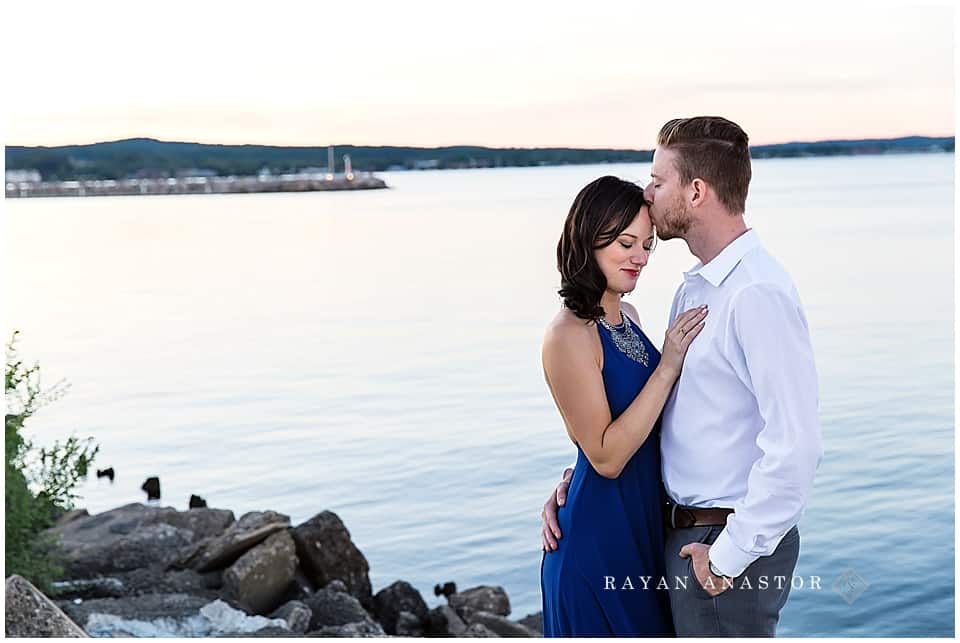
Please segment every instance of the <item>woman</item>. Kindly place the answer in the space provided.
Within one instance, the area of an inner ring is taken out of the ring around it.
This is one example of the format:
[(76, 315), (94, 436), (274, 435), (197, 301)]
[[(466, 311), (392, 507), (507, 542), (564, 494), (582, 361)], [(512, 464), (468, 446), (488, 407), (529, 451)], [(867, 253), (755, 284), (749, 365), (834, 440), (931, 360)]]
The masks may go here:
[(568, 214), (557, 250), (563, 306), (546, 331), (542, 354), (545, 378), (578, 454), (565, 505), (557, 513), (563, 537), (555, 550), (543, 553), (541, 579), (545, 636), (670, 636), (674, 633), (666, 589), (656, 587), (665, 576), (658, 418), (682, 366), (687, 348), (703, 327), (707, 311), (703, 307), (685, 311), (667, 331), (662, 356), (639, 327), (636, 310), (620, 298), (633, 290), (657, 239), (640, 186), (607, 175), (590, 183), (578, 194)]

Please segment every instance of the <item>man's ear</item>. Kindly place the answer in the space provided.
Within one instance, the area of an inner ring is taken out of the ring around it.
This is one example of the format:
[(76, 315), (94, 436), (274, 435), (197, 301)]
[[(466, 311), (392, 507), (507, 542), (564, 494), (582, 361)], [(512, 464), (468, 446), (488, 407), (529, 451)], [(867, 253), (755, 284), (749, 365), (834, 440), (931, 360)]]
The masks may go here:
[(690, 203), (691, 207), (698, 207), (704, 203), (707, 191), (707, 186), (706, 182), (699, 178), (695, 178), (691, 181), (690, 190)]

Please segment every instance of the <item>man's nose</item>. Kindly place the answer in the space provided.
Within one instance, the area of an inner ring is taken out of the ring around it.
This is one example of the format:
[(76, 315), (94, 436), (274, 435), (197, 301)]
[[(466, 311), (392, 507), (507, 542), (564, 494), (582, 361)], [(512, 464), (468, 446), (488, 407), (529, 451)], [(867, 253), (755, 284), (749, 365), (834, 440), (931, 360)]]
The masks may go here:
[(654, 201), (653, 196), (654, 198), (653, 182), (651, 181), (644, 189), (644, 199), (651, 203)]

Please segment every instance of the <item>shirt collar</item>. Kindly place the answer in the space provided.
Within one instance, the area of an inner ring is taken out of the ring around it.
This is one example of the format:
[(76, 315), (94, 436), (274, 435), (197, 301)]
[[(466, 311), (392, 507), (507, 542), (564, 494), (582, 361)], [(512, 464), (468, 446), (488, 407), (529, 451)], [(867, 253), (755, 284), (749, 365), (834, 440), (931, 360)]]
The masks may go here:
[(715, 287), (719, 287), (720, 285), (748, 252), (760, 245), (759, 237), (753, 229), (749, 229), (731, 242), (715, 257), (705, 265), (699, 263), (689, 271), (684, 273), (685, 280), (698, 275)]

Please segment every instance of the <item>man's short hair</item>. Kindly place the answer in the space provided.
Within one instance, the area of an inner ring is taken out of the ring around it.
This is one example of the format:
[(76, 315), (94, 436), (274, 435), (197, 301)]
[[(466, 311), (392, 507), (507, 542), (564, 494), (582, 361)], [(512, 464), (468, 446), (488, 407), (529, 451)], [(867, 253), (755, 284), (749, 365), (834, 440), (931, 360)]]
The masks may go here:
[(671, 119), (660, 130), (657, 140), (658, 146), (677, 152), (676, 164), (682, 184), (686, 185), (696, 178), (700, 178), (711, 185), (726, 208), (737, 215), (745, 212), (745, 204), (752, 172), (747, 134), (735, 123), (724, 118), (711, 116)]

